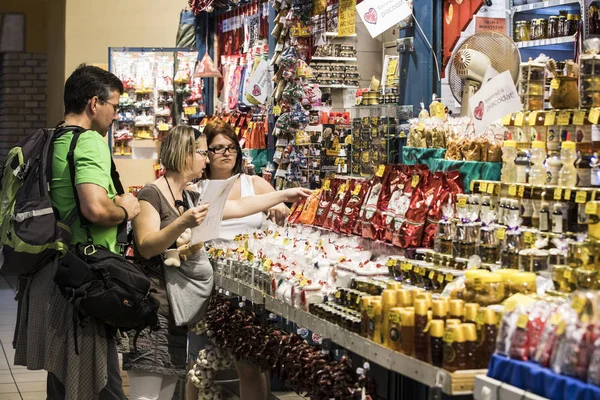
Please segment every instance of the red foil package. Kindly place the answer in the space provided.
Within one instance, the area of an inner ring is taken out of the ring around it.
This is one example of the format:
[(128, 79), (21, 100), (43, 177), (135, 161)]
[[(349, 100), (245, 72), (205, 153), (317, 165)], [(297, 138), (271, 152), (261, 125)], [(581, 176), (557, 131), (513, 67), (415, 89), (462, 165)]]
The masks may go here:
[(442, 185), (438, 193), (431, 202), (427, 217), (424, 234), (423, 236), (422, 247), (432, 248), (434, 243), (435, 236), (437, 232), (439, 222), (443, 216), (442, 210), (444, 205), (450, 200), (453, 205), (455, 203), (456, 195), (463, 192), (462, 189), (462, 182), (458, 171), (452, 171), (442, 175)]
[(343, 216), (338, 230), (343, 233), (350, 234), (356, 231), (356, 226), (358, 223), (358, 217), (367, 192), (369, 189), (369, 182), (364, 182), (360, 183), (355, 183), (351, 196), (344, 208)]
[(384, 241), (392, 242), (395, 229), (395, 224), (396, 216), (403, 204), (407, 203), (408, 199), (403, 196), (405, 187), (410, 185), (410, 178), (408, 174), (408, 168), (403, 165), (398, 174), (395, 185), (392, 185), (389, 200), (388, 199), (387, 209), (382, 213), (385, 217), (385, 231), (383, 237)]
[(374, 240), (378, 238), (377, 219), (380, 219), (380, 215), (378, 212), (382, 196), (386, 186), (389, 186), (389, 178), (391, 170), (391, 166), (386, 166), (384, 170), (378, 169), (376, 175), (371, 179), (369, 191), (366, 196), (361, 210), (355, 233), (364, 237), (369, 238)]
[(353, 181), (346, 181), (339, 186), (336, 196), (330, 208), (323, 226), (325, 229), (335, 230), (334, 228), (337, 224), (338, 230), (341, 223), (342, 214), (345, 206), (350, 196), (351, 190), (353, 189), (354, 183)]
[(291, 210), (290, 209), (290, 214), (288, 217), (288, 223), (292, 224), (297, 223), (297, 221), (301, 214), (303, 210), (306, 199), (302, 199), (304, 200), (294, 203)]
[(409, 185), (405, 187), (402, 198), (402, 202), (395, 215), (394, 232), (392, 242), (393, 244), (402, 248), (419, 247), (421, 243), (426, 215), (428, 211), (428, 206), (427, 201), (431, 194), (429, 189), (434, 186), (428, 183), (430, 172), (424, 171), (419, 167), (414, 167), (412, 171), (411, 181)]
[(327, 215), (330, 209), (339, 185), (340, 184), (339, 180), (333, 180), (329, 181), (324, 181), (323, 188), (316, 216), (313, 225), (322, 227), (327, 217)]
[(526, 361), (529, 347), (528, 326), (530, 321), (527, 312), (523, 312), (518, 315), (515, 328), (513, 332), (510, 340), (509, 357), (515, 359)]

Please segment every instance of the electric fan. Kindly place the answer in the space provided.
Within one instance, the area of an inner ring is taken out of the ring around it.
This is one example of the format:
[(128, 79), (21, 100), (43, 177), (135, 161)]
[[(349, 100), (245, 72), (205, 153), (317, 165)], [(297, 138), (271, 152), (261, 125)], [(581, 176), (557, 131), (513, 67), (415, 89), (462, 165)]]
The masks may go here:
[(499, 74), (508, 70), (516, 84), (519, 77), (519, 69), (521, 61), (520, 53), (515, 43), (507, 36), (501, 33), (490, 31), (484, 31), (473, 35), (464, 40), (453, 54), (450, 62), (449, 77), (449, 83), (453, 96), (461, 105), (461, 116), (468, 115), (469, 99), (480, 88), (488, 67), (492, 66)]

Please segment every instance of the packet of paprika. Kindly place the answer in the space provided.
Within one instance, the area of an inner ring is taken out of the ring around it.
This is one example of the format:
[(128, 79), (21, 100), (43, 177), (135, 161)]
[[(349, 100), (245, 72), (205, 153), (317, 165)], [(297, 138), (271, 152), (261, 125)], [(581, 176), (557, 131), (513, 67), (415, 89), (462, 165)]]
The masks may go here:
[(350, 196), (351, 191), (353, 188), (353, 182), (354, 181), (350, 180), (339, 185), (336, 196), (330, 208), (325, 221), (322, 228), (333, 230), (334, 228), (336, 219), (340, 220), (337, 222), (338, 228), (341, 223), (341, 216), (343, 212), (345, 206)]
[(341, 182), (337, 179), (332, 180), (325, 180), (322, 189), (322, 193), (316, 215), (313, 225), (318, 226), (323, 226), (324, 223), (333, 201), (338, 187)]
[(310, 196), (306, 200), (303, 209), (297, 221), (299, 223), (311, 226), (316, 216), (319, 203), (322, 193), (322, 189), (318, 189), (313, 191)]
[(344, 208), (343, 214), (339, 228), (340, 232), (348, 234), (355, 232), (358, 217), (366, 194), (369, 189), (369, 182), (363, 182), (361, 183), (357, 182), (354, 186), (351, 196)]

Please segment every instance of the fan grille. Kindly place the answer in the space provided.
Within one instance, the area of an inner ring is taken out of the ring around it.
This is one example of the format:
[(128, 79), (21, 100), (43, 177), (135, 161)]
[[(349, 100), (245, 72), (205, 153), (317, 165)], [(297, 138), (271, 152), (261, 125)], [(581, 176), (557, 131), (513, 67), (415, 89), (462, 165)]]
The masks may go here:
[[(515, 84), (518, 80), (521, 58), (520, 53), (515, 43), (507, 36), (501, 33), (496, 32), (484, 31), (471, 36), (464, 40), (455, 50), (450, 61), (449, 75), (448, 78), (450, 87), (453, 95), (458, 102), (461, 102), (464, 82), (459, 76), (455, 67), (463, 63), (454, 59), (458, 51), (466, 48), (479, 51), (488, 56), (491, 62), (491, 66), (500, 73), (509, 70)], [(469, 64), (470, 60), (464, 60), (464, 66)]]

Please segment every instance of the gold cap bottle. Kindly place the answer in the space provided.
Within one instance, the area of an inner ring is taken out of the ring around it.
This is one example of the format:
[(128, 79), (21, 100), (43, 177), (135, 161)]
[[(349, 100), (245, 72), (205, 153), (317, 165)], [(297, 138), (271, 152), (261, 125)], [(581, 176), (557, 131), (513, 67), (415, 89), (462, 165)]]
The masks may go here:
[(406, 289), (399, 289), (401, 290), (397, 290), (397, 302), (398, 306), (405, 307), (413, 306), (412, 305), (413, 303), (410, 291)]
[(384, 308), (391, 308), (396, 307), (397, 303), (397, 290), (387, 289), (382, 292), (382, 304)]
[(477, 341), (477, 332), (475, 324), (471, 323), (465, 323), (461, 325), (462, 327), (466, 342), (467, 341), (473, 342)]
[(465, 321), (471, 322), (475, 322), (477, 318), (477, 314), (480, 306), (476, 303), (466, 303), (464, 307), (464, 317)]
[(431, 323), (429, 332), (431, 337), (436, 337), (440, 338), (444, 336), (445, 325), (443, 320), (432, 320)]
[(446, 302), (443, 300), (434, 300), (432, 304), (433, 318), (436, 319), (445, 319), (447, 316)]

